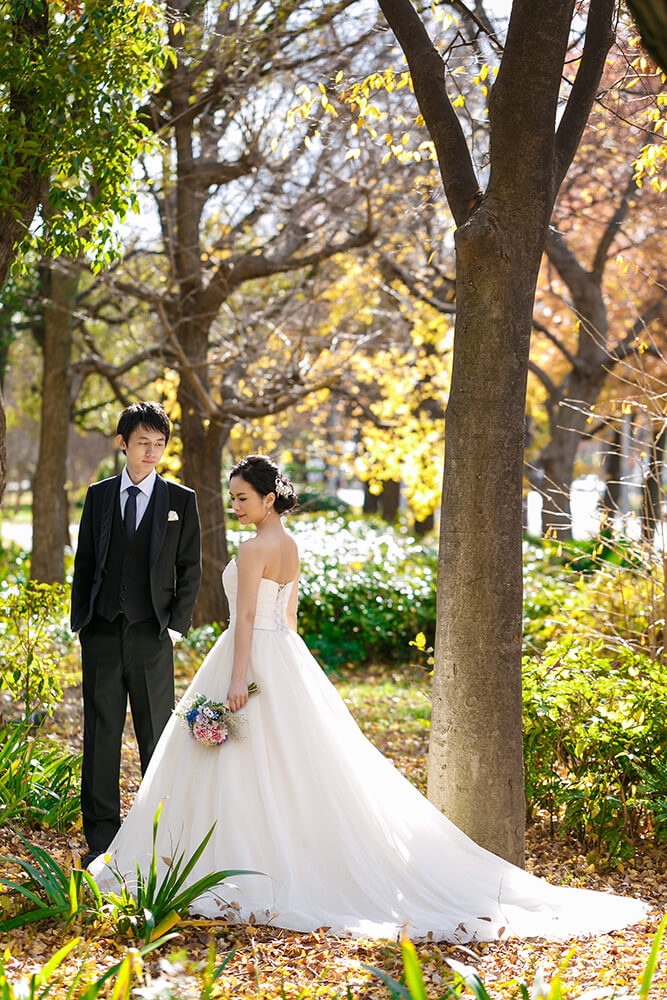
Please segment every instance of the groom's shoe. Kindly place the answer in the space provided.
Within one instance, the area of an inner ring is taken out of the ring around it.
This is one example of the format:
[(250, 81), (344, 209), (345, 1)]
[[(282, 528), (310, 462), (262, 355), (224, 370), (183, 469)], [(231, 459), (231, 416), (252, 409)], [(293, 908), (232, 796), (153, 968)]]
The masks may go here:
[(105, 852), (101, 850), (90, 850), (83, 858), (81, 862), (81, 868), (85, 870), (97, 857), (98, 857)]

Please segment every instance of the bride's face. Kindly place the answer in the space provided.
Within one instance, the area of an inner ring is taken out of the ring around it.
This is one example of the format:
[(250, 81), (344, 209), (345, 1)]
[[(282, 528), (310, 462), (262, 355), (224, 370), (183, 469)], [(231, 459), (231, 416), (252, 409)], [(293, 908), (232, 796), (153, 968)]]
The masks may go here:
[(244, 479), (240, 476), (235, 476), (230, 479), (229, 490), (232, 509), (241, 524), (256, 524), (264, 520), (271, 507), (271, 500), (273, 493), (263, 497)]

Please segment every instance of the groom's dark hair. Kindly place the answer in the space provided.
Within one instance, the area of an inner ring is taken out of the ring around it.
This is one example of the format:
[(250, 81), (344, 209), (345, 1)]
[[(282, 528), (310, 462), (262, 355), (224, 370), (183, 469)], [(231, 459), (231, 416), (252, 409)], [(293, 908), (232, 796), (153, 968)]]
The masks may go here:
[(127, 444), (131, 433), (140, 426), (163, 434), (167, 443), (170, 433), (170, 421), (162, 405), (155, 402), (143, 401), (132, 404), (124, 409), (119, 418), (116, 433), (122, 437)]

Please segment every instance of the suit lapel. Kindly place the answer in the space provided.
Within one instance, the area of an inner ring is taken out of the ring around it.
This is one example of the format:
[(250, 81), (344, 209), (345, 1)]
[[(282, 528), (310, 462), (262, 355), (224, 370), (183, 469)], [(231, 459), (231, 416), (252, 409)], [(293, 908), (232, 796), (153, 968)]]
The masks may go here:
[(154, 507), (149, 550), (149, 561), (151, 568), (159, 556), (165, 536), (169, 506), (169, 490), (166, 482), (158, 475), (155, 480), (154, 491), (155, 506)]
[(120, 487), (121, 476), (120, 475), (109, 481), (109, 487), (106, 491), (102, 511), (100, 530), (100, 552), (99, 565), (104, 566), (106, 562), (114, 510), (114, 505), (118, 502)]

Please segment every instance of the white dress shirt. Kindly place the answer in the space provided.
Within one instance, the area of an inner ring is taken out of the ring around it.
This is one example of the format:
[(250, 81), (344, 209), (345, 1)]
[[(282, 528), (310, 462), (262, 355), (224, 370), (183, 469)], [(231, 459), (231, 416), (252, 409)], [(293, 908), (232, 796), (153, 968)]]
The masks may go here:
[[(128, 498), (128, 487), (137, 486), (140, 492), (136, 494), (136, 527), (137, 529), (148, 507), (153, 491), (157, 475), (155, 469), (138, 484), (133, 483), (125, 467), (121, 475), (120, 494), (120, 500), (121, 518), (124, 519), (125, 509)], [(168, 631), (173, 643), (182, 637), (182, 633), (168, 627)]]
[(147, 510), (154, 488), (156, 477), (156, 472), (154, 468), (141, 482), (135, 484), (132, 481), (125, 467), (121, 475), (120, 494), (120, 500), (121, 518), (124, 518), (126, 505), (128, 497), (128, 490), (130, 486), (137, 486), (140, 492), (136, 496), (136, 523), (135, 528), (138, 528), (143, 516)]

